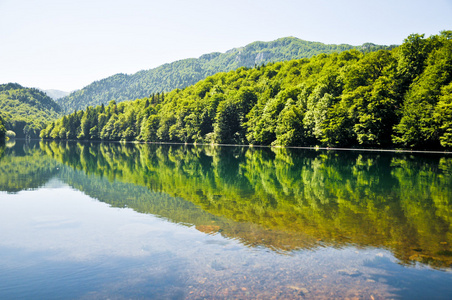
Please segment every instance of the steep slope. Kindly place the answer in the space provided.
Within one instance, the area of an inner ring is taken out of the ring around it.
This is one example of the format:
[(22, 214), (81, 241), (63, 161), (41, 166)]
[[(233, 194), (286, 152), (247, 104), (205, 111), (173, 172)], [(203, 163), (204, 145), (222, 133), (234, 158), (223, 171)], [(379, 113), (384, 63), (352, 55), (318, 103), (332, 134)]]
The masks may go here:
[(291, 146), (309, 146), (387, 148), (400, 147), (414, 149), (452, 149), (452, 31), (446, 31), (428, 38), (414, 34), (408, 37), (402, 45), (392, 50), (382, 50), (365, 54), (354, 50), (283, 62), (278, 62), (252, 68), (241, 68), (225, 73), (218, 73), (188, 87), (153, 97), (118, 103), (112, 101), (106, 106), (89, 107), (85, 110), (68, 115), (42, 130), (41, 137), (54, 139), (131, 140), (158, 142), (239, 144)]
[(153, 69), (140, 71), (132, 75), (118, 74), (95, 82), (78, 91), (72, 93), (68, 96), (57, 100), (66, 113), (92, 106), (106, 104), (111, 100), (122, 101), (146, 97), (154, 93), (167, 92), (177, 88), (182, 88), (194, 84), (200, 80), (219, 72), (225, 72), (242, 67), (252, 67), (273, 62), (304, 58), (308, 58), (321, 53), (327, 53), (339, 52), (352, 49), (356, 49), (364, 52), (375, 51), (386, 47), (368, 43), (358, 47), (344, 44), (340, 45), (327, 45), (322, 43), (305, 41), (292, 37), (288, 37), (269, 42), (255, 42), (243, 47), (230, 50), (225, 53), (212, 53), (203, 55), (197, 59), (193, 58), (186, 59), (163, 65)]
[(46, 126), (49, 121), (54, 120), (60, 117), (61, 109), (58, 104), (45, 94), (45, 93), (34, 88), (25, 88), (16, 83), (0, 84), (0, 111), (5, 122), (5, 126), (7, 130), (13, 130), (18, 138), (34, 138), (38, 137), (40, 130)]

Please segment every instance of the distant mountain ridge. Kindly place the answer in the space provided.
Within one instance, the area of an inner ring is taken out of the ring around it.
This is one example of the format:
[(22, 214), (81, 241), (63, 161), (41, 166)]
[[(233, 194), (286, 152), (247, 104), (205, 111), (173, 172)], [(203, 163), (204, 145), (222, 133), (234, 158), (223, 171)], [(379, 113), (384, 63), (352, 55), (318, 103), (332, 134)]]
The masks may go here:
[(54, 100), (64, 97), (70, 94), (70, 92), (63, 91), (54, 89), (49, 89), (45, 90), (39, 89), (42, 91), (47, 95)]
[(56, 100), (66, 113), (92, 106), (106, 104), (111, 100), (122, 101), (146, 97), (153, 93), (168, 92), (177, 88), (184, 88), (218, 72), (225, 72), (242, 67), (252, 67), (273, 62), (304, 58), (308, 58), (322, 53), (326, 54), (354, 49), (364, 52), (368, 52), (390, 48), (394, 46), (384, 46), (367, 43), (360, 46), (354, 46), (345, 44), (333, 45), (306, 41), (293, 37), (287, 37), (268, 42), (254, 42), (244, 47), (235, 48), (223, 53), (216, 52), (202, 55), (198, 58), (189, 58), (165, 64), (153, 69), (145, 70), (129, 75), (120, 73), (92, 83), (80, 90), (76, 91), (65, 97)]

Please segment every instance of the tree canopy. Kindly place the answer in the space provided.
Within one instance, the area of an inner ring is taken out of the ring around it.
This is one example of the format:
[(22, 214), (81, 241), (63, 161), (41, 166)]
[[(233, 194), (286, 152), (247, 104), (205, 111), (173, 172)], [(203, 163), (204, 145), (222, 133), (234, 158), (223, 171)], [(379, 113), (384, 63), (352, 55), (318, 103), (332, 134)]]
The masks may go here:
[(95, 140), (198, 143), (241, 144), (292, 146), (364, 147), (377, 148), (398, 147), (416, 149), (449, 149), (452, 144), (451, 122), (452, 32), (446, 31), (428, 38), (415, 34), (409, 36), (401, 46), (393, 49), (364, 53), (353, 49), (339, 53), (321, 54), (314, 57), (275, 63), (249, 68), (242, 67), (235, 70), (216, 74), (183, 89), (175, 89), (168, 93), (157, 93), (141, 99), (119, 103), (112, 101), (106, 106), (87, 107), (84, 111), (77, 111), (51, 124), (41, 132), (41, 138), (64, 139), (88, 139)]
[(271, 62), (284, 61), (309, 57), (323, 53), (339, 52), (354, 49), (364, 52), (368, 52), (390, 47), (367, 43), (360, 46), (353, 46), (344, 44), (338, 45), (329, 45), (317, 42), (309, 42), (292, 37), (288, 37), (269, 42), (254, 42), (244, 47), (232, 49), (224, 53), (212, 53), (203, 55), (198, 58), (189, 58), (166, 64), (150, 70), (143, 70), (131, 75), (123, 74), (117, 74), (95, 82), (67, 96), (56, 100), (66, 112), (83, 109), (89, 106), (94, 106), (107, 103), (114, 98), (118, 102), (146, 97), (152, 94), (170, 91), (177, 88), (184, 88), (219, 72), (226, 72), (242, 67), (249, 68)]
[[(16, 83), (0, 84), (0, 114), (3, 118), (4, 127), (15, 132), (17, 137), (22, 138), (38, 138), (40, 132), (50, 121), (55, 120), (61, 116), (61, 107), (43, 92), (33, 88), (25, 88)], [(1, 134), (1, 124), (0, 126), (0, 136)]]
[(6, 132), (6, 128), (5, 128), (3, 119), (0, 113), (0, 144), (5, 138)]

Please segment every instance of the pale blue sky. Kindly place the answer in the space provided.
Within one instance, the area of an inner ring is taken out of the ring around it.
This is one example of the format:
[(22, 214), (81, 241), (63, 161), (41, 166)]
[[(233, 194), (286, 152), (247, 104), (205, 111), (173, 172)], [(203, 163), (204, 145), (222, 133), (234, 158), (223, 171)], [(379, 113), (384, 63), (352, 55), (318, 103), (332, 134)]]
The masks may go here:
[(396, 0), (362, 1), (354, 0), (330, 1), (280, 0), (276, 1), (234, 0), (225, 1), (217, 0), (130, 0), (126, 1), (106, 0), (0, 0), (0, 83), (16, 82), (25, 86), (69, 91), (82, 88), (92, 82), (119, 73), (133, 73), (140, 70), (153, 68), (163, 64), (212, 52), (221, 52), (257, 41), (270, 41), (281, 37), (292, 36), (306, 40), (327, 43), (343, 43), (358, 45), (367, 42), (386, 45), (399, 44), (411, 33), (430, 35), (437, 34), (442, 30), (452, 30), (452, 0)]

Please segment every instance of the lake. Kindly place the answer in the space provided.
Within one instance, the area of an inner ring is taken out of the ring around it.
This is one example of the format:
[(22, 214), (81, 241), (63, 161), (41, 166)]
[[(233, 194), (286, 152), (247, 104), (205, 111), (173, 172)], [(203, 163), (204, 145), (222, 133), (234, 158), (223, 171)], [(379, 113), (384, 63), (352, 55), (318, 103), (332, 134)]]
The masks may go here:
[(18, 140), (0, 147), (0, 299), (324, 299), (339, 298), (362, 299), (452, 299), (452, 154), (407, 153), (212, 146), (57, 142), (26, 142)]

